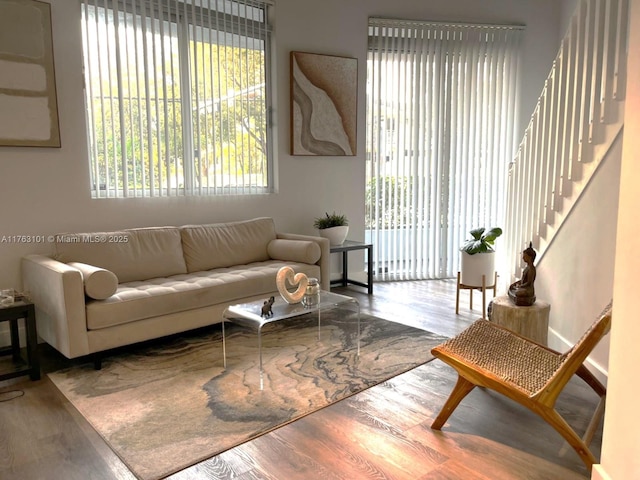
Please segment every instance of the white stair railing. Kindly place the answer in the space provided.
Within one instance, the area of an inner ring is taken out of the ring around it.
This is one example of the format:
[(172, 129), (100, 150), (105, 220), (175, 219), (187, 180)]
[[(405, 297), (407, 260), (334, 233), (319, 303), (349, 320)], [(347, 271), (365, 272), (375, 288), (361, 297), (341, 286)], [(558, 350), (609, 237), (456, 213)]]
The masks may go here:
[(520, 253), (532, 241), (538, 252), (538, 258), (544, 254), (554, 236), (622, 129), (624, 112), (624, 92), (626, 57), (628, 0), (580, 0), (515, 157), (510, 166), (508, 184), (505, 253), (508, 262), (505, 266), (513, 279), (520, 274)]

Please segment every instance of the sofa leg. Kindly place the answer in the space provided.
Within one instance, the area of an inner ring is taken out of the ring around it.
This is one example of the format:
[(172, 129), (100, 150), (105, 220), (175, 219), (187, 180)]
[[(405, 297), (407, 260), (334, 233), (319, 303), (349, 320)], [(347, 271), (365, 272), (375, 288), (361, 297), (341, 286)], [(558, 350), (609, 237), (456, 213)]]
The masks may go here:
[(94, 369), (97, 370), (101, 370), (102, 366), (102, 357), (98, 355), (96, 355), (93, 360), (94, 364)]

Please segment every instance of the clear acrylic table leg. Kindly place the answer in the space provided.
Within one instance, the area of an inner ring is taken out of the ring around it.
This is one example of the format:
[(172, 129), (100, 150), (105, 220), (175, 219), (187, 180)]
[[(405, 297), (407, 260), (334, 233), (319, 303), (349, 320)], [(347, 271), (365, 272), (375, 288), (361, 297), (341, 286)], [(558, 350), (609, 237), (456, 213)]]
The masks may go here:
[(361, 356), (360, 355), (361, 331), (361, 324), (360, 305), (356, 298), (352, 298), (351, 301), (347, 303), (352, 310), (356, 315), (356, 320), (357, 334), (356, 339), (357, 353), (357, 357)]
[[(349, 304), (353, 309), (356, 315), (356, 320), (357, 334), (356, 338), (357, 352), (357, 356), (360, 357), (361, 329), (361, 323), (360, 306), (358, 301), (354, 297)], [(321, 316), (321, 310), (323, 309), (318, 308), (318, 340), (320, 340)]]
[(222, 323), (222, 337), (223, 357), (223, 367), (226, 368), (226, 348), (225, 329), (225, 323), (224, 318), (223, 316)]
[(261, 325), (258, 329), (258, 342), (259, 360), (259, 364), (260, 386), (260, 390), (263, 390), (264, 386), (263, 370), (262, 353), (262, 349), (261, 332), (262, 328)]
[(357, 355), (359, 358), (360, 352), (360, 340), (361, 334), (360, 327), (361, 329), (360, 322), (360, 308), (359, 303), (356, 303), (357, 307)]
[[(317, 308), (318, 322), (318, 342), (321, 338), (322, 310), (325, 308), (332, 308), (343, 306), (351, 310), (351, 312), (356, 314), (356, 319), (357, 335), (356, 339), (357, 347), (357, 356), (360, 357), (361, 330), (360, 307), (359, 303), (356, 299), (340, 295), (331, 294), (330, 292), (321, 292), (321, 296), (318, 304), (299, 312), (294, 312), (294, 314), (274, 318), (270, 317), (268, 319), (255, 317), (251, 310), (255, 305), (249, 304), (246, 312), (242, 309), (243, 305), (234, 306), (238, 311), (229, 313), (226, 309), (223, 314), (222, 329), (223, 357), (223, 362), (225, 369), (227, 365), (226, 358), (226, 337), (225, 320), (245, 326), (253, 328), (257, 326), (258, 340), (258, 355), (260, 382), (260, 389), (263, 390), (264, 386), (264, 371), (262, 353), (262, 326), (267, 323), (291, 318), (308, 313), (312, 313), (313, 308)], [(262, 306), (261, 302), (256, 302), (255, 308), (259, 310)], [(238, 316), (229, 316), (228, 313), (232, 314)]]

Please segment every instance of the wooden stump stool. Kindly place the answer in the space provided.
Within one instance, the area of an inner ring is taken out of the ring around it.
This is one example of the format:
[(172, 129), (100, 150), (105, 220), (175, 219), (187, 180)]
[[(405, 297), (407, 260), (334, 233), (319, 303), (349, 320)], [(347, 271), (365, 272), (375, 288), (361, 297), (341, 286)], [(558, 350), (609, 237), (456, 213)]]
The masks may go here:
[(549, 321), (550, 304), (537, 299), (533, 306), (517, 306), (510, 300), (508, 296), (500, 296), (493, 299), (490, 320), (536, 342), (546, 346), (547, 344)]

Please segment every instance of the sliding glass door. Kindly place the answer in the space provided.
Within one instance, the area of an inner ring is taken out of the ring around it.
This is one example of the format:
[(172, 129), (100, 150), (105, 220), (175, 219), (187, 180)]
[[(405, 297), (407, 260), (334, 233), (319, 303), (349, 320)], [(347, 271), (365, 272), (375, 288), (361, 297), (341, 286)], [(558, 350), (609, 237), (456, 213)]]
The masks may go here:
[(505, 210), (506, 177), (517, 141), (518, 58), (522, 27), (430, 23), (372, 18), (369, 22), (369, 42), (367, 92), (367, 143), (366, 228), (367, 240), (374, 244), (374, 272), (378, 280), (404, 280), (454, 277), (458, 270), (458, 247), (472, 228), (502, 226)]

